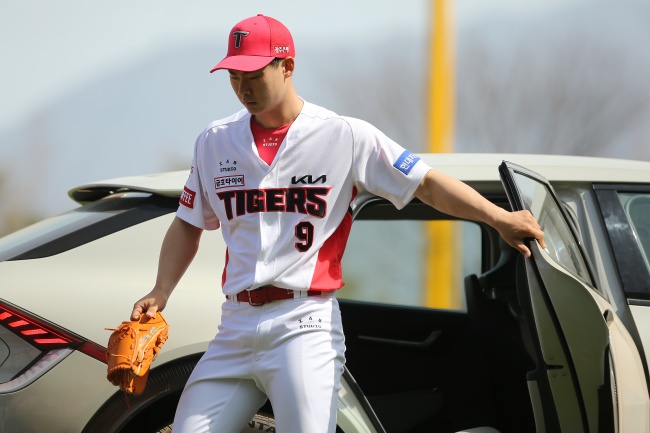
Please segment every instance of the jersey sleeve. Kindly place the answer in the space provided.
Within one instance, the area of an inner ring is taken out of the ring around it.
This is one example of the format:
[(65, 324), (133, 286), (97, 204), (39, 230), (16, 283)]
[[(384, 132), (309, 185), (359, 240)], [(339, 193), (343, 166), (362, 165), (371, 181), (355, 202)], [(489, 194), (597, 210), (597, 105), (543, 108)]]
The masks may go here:
[(210, 205), (206, 190), (201, 178), (200, 168), (200, 157), (201, 135), (196, 141), (193, 160), (189, 175), (182, 192), (178, 208), (176, 215), (188, 223), (205, 230), (214, 230), (219, 228), (220, 223), (216, 215)]
[(401, 209), (412, 199), (418, 186), (426, 174), (431, 168), (412, 152), (404, 148), (371, 124), (358, 119), (346, 118), (350, 125), (354, 136), (354, 157), (353, 168), (356, 182), (364, 189), (374, 194), (388, 199), (396, 208)]

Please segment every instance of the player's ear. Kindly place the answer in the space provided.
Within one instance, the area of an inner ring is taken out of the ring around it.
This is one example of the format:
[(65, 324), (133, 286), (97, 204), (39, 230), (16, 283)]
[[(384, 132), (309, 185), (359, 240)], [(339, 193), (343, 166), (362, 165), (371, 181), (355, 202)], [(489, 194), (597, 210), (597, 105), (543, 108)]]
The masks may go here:
[(295, 66), (295, 62), (293, 57), (288, 57), (283, 60), (283, 70), (285, 78), (291, 77), (293, 74)]

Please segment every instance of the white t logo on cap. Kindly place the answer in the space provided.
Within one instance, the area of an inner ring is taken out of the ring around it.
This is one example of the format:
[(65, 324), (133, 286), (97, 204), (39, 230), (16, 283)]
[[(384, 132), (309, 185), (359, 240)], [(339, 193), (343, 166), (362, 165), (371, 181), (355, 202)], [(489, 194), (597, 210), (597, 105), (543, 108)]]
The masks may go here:
[(247, 31), (237, 31), (233, 32), (233, 34), (235, 37), (235, 48), (239, 48), (241, 44), (242, 38), (244, 36), (246, 36), (250, 33)]

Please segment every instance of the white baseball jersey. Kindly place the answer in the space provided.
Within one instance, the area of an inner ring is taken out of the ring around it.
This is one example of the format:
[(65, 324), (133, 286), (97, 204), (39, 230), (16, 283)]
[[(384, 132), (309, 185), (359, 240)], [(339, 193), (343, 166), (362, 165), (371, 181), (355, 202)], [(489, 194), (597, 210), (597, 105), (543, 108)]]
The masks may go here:
[(336, 290), (343, 286), (340, 263), (351, 226), (350, 203), (357, 189), (361, 188), (388, 199), (399, 209), (411, 200), (418, 185), (430, 167), (368, 123), (358, 119), (343, 117), (321, 107), (305, 102), (301, 112), (292, 124), (272, 164), (268, 165), (259, 157), (250, 127), (251, 115), (246, 109), (224, 119), (212, 122), (197, 138), (192, 168), (181, 198), (177, 216), (189, 223), (203, 229), (212, 230), (221, 227), (227, 247), (226, 263), (222, 280), (224, 294), (228, 295), (270, 284), (292, 290)]

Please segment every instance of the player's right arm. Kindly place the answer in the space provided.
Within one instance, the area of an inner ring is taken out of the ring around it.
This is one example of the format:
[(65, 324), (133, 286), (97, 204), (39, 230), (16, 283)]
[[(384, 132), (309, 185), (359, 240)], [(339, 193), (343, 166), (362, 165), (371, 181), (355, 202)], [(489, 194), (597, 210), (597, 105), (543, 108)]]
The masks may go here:
[(529, 238), (537, 239), (541, 246), (545, 248), (544, 234), (539, 224), (529, 211), (510, 212), (493, 204), (468, 185), (454, 178), (432, 169), (427, 172), (414, 194), (423, 202), (444, 213), (465, 219), (484, 222), (496, 229), (506, 242), (519, 251), (526, 257), (530, 257), (530, 251), (524, 241)]
[(155, 316), (155, 311), (162, 311), (165, 307), (167, 300), (196, 255), (203, 230), (186, 222), (179, 217), (175, 217), (170, 226), (164, 238), (160, 252), (157, 276), (155, 285), (152, 291), (134, 304), (130, 320), (139, 320), (141, 314), (146, 314), (151, 317)]

